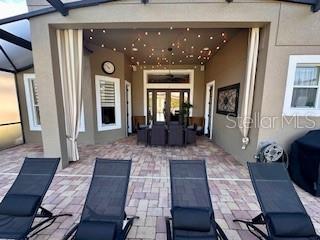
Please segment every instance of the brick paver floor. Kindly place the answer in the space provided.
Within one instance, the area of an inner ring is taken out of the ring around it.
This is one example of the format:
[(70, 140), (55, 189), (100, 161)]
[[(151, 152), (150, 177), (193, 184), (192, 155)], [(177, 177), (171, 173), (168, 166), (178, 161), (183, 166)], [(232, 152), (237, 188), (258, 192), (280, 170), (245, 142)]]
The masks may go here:
[[(236, 240), (241, 239), (246, 240), (257, 239), (249, 233), (244, 225), (231, 221), (235, 218), (249, 219), (259, 214), (259, 207), (251, 184), (246, 166), (242, 165), (222, 149), (203, 137), (199, 138), (196, 146), (190, 146), (182, 148), (174, 147), (146, 147), (142, 145), (137, 145), (134, 136), (110, 144), (102, 145), (80, 145), (80, 152), (81, 160), (71, 164), (68, 168), (58, 171), (44, 199), (44, 206), (55, 213), (72, 213), (74, 217), (66, 217), (58, 219), (53, 225), (33, 238), (39, 240), (49, 239), (60, 240), (64, 235), (79, 219), (90, 182), (95, 158), (99, 157), (115, 159), (133, 159), (131, 177), (128, 191), (126, 211), (128, 215), (136, 215), (141, 218), (135, 222), (128, 239), (166, 239), (165, 216), (170, 216), (170, 197), (169, 170), (168, 159), (206, 159), (212, 201), (216, 220), (221, 226), (230, 240)], [(43, 155), (41, 146), (27, 144), (0, 152), (0, 200), (4, 197), (13, 182), (26, 156), (33, 157)], [(320, 232), (320, 198), (316, 198), (296, 188), (319, 234)]]

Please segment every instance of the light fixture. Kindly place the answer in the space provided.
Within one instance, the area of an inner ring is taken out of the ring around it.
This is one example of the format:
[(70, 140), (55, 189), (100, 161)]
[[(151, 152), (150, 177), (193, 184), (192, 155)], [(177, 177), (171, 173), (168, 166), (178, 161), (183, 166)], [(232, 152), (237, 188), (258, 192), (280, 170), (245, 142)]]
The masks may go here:
[(104, 28), (102, 32), (105, 33), (106, 33), (106, 30)]
[(210, 36), (210, 40), (213, 40), (213, 36)]
[(122, 49), (125, 51), (128, 49), (125, 47)]
[(132, 55), (131, 59), (133, 60), (134, 58)]
[(221, 48), (218, 46), (215, 48), (218, 50)]
[(161, 35), (161, 32), (158, 32), (158, 35)]
[(104, 46), (104, 44), (101, 44), (102, 49)]
[(184, 38), (185, 43), (187, 40), (187, 38)]
[(174, 27), (170, 26), (170, 30), (173, 30), (173, 28)]
[(172, 43), (173, 48), (175, 45), (175, 43)]
[(93, 32), (95, 30), (91, 29), (90, 28), (90, 32)]
[(176, 63), (173, 61), (172, 64), (173, 65)]
[(180, 63), (182, 63), (182, 60), (179, 60)]
[(200, 49), (200, 53), (203, 53), (202, 49), (201, 51)]
[(197, 69), (197, 66), (194, 66), (194, 69)]
[(154, 66), (152, 66), (152, 69), (154, 69)]
[(116, 48), (113, 48), (113, 51), (116, 51)]
[(198, 37), (199, 38), (202, 36), (199, 34)]
[(183, 54), (186, 52), (183, 50), (182, 53)]
[(139, 38), (136, 40), (140, 41), (142, 39)]
[(210, 50), (209, 47), (204, 47), (203, 50), (206, 51)]
[(224, 38), (225, 34), (224, 31), (223, 33), (222, 31), (221, 36), (223, 36)]
[(191, 46), (191, 49), (194, 49), (194, 46)]
[(145, 47), (148, 45), (144, 44), (142, 45)]
[(145, 35), (148, 35), (148, 32), (145, 32)]
[(205, 63), (201, 62), (201, 66), (202, 65)]
[(150, 58), (153, 56), (149, 55), (149, 59)]
[(132, 47), (132, 51), (136, 51), (134, 52), (138, 51), (138, 48), (134, 47), (133, 49)]
[(193, 55), (188, 56), (192, 58), (193, 58)]
[(94, 38), (91, 36), (88, 38), (91, 40)]
[(185, 29), (188, 31), (191, 29), (189, 28)]
[(198, 59), (202, 58), (200, 57), (202, 56), (198, 56)]
[(186, 58), (189, 58), (189, 55), (186, 55)]
[(151, 50), (154, 51), (153, 47)]
[(137, 61), (136, 64), (139, 65), (141, 64)]
[(146, 61), (143, 61), (144, 64), (146, 64)]
[(163, 52), (164, 52), (164, 49), (160, 50)]
[(173, 56), (174, 54), (172, 51), (171, 55)]
[(134, 45), (136, 44), (132, 43), (132, 47), (136, 46)]
[(225, 39), (224, 38), (223, 43), (226, 43), (228, 41)]

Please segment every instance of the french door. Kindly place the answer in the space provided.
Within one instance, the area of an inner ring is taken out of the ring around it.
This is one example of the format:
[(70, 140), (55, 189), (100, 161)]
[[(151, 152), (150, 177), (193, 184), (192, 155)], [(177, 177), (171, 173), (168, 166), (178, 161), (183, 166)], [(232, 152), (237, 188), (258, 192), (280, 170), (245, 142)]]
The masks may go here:
[(190, 99), (190, 89), (147, 89), (147, 103), (148, 123), (160, 123), (177, 122), (182, 123), (188, 111), (185, 106), (185, 103), (189, 103)]

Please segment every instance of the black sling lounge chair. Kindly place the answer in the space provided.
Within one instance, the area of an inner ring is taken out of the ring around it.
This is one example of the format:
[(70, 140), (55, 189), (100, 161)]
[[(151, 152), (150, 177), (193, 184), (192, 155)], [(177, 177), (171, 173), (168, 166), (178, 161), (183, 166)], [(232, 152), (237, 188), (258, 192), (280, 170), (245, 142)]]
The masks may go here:
[[(251, 233), (255, 235), (258, 239), (277, 240), (320, 240), (319, 236), (317, 236), (310, 218), (307, 213), (298, 196), (290, 179), (284, 164), (280, 163), (273, 163), (269, 164), (265, 163), (248, 163), (249, 171), (254, 189), (262, 211), (262, 213), (250, 221), (238, 220), (233, 220), (236, 222), (240, 222), (245, 223)], [(267, 235), (256, 226), (259, 225), (266, 225), (267, 231)]]
[[(201, 160), (171, 160), (170, 163), (171, 189), (171, 197), (172, 207), (171, 211), (172, 219), (166, 218), (167, 238), (169, 240), (215, 240), (220, 239), (227, 240), (227, 238), (214, 219), (214, 213), (212, 206), (207, 177), (205, 161)], [(171, 232), (170, 219), (172, 222), (172, 235)]]
[[(70, 214), (53, 215), (52, 213), (41, 206), (42, 201), (52, 181), (60, 160), (59, 158), (26, 158), (18, 175), (15, 181), (5, 196), (0, 205), (0, 238), (11, 239), (28, 239), (49, 226), (59, 217), (64, 216), (73, 216)], [(36, 217), (44, 219), (34, 226), (32, 225)]]
[[(121, 240), (125, 239), (133, 223), (133, 220), (138, 217), (127, 218), (124, 210), (128, 186), (131, 167), (131, 160), (119, 160), (97, 159), (95, 165), (93, 176), (90, 187), (81, 217), (80, 223), (71, 229), (64, 238), (64, 240), (70, 239), (81, 240)], [(124, 220), (127, 220), (127, 224), (123, 227)]]

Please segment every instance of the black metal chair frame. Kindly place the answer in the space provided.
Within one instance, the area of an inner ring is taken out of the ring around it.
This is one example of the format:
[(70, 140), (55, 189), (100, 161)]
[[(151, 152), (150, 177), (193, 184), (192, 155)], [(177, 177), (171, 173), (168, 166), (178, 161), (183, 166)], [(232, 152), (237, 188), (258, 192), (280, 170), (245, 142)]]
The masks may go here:
[[(55, 215), (50, 211), (41, 206), (42, 202), (44, 198), (45, 194), (43, 194), (40, 199), (38, 206), (36, 208), (35, 213), (32, 220), (33, 223), (35, 218), (39, 218), (44, 219), (35, 225), (30, 227), (30, 228), (25, 234), (25, 235), (20, 237), (19, 240), (28, 239), (29, 239), (37, 234), (51, 226), (59, 217), (72, 216), (72, 214), (67, 214), (69, 213), (63, 214), (59, 214)], [(44, 192), (46, 193), (54, 177), (54, 172), (51, 177), (50, 182), (46, 187), (45, 191)], [(57, 168), (60, 160), (61, 159), (57, 158), (56, 159), (52, 159), (52, 161), (57, 161), (56, 166), (56, 170)], [(28, 161), (28, 159), (32, 159), (26, 157), (24, 163)], [(20, 172), (18, 176), (21, 174), (21, 169)]]
[[(138, 216), (128, 217), (127, 216), (125, 212), (124, 211), (124, 216), (125, 216), (123, 220), (127, 220), (127, 222), (123, 230), (122, 230), (120, 238), (117, 238), (117, 240), (125, 240), (132, 226), (135, 219), (139, 219), (139, 217)], [(69, 230), (69, 231), (63, 238), (63, 240), (68, 240), (68, 239), (72, 240), (75, 239), (75, 234), (78, 228), (80, 223), (77, 224)], [(131, 164), (131, 160), (127, 160), (130, 161), (130, 166), (129, 170), (128, 175), (130, 175)], [(107, 159), (103, 159), (103, 161), (108, 161)], [(108, 160), (111, 161), (118, 161), (116, 160)], [(128, 179), (128, 184), (129, 182), (129, 177)], [(89, 194), (90, 190), (90, 188), (88, 192)], [(120, 161), (122, 161), (121, 159)], [(95, 173), (95, 170), (94, 171)], [(127, 186), (128, 188), (128, 185)], [(91, 189), (91, 186), (90, 187)]]
[[(272, 238), (267, 234), (257, 227), (257, 226), (262, 225), (267, 227), (267, 224), (265, 220), (264, 213), (261, 213), (255, 217), (251, 220), (248, 220), (234, 219), (233, 222), (237, 222), (244, 223), (251, 234), (252, 234), (260, 240), (272, 240)], [(249, 170), (251, 179), (253, 182), (253, 178), (254, 178), (251, 172)], [(317, 236), (315, 240), (320, 240), (320, 236)], [(253, 184), (255, 192), (257, 190), (254, 184)], [(261, 206), (260, 200), (258, 197), (259, 203)], [(248, 167), (249, 165), (251, 163), (248, 163)]]
[[(225, 234), (222, 229), (218, 224), (212, 216), (212, 224), (216, 223), (215, 224), (217, 236), (219, 240), (228, 240), (227, 236)], [(173, 240), (171, 231), (172, 227), (171, 228), (171, 223), (173, 219), (171, 217), (167, 217), (165, 218), (166, 224), (166, 232), (167, 240)], [(205, 163), (205, 160), (194, 160), (197, 161), (202, 162), (202, 164), (204, 164), (205, 173), (206, 179), (206, 183), (208, 191), (210, 202), (211, 202), (210, 192), (209, 188), (207, 175)], [(210, 207), (212, 211), (213, 212), (214, 212), (212, 208), (212, 202)], [(193, 160), (184, 160), (187, 162)], [(171, 189), (172, 187), (172, 181), (171, 183)], [(171, 197), (172, 200), (173, 196), (173, 194)], [(170, 172), (171, 174), (171, 169)]]

